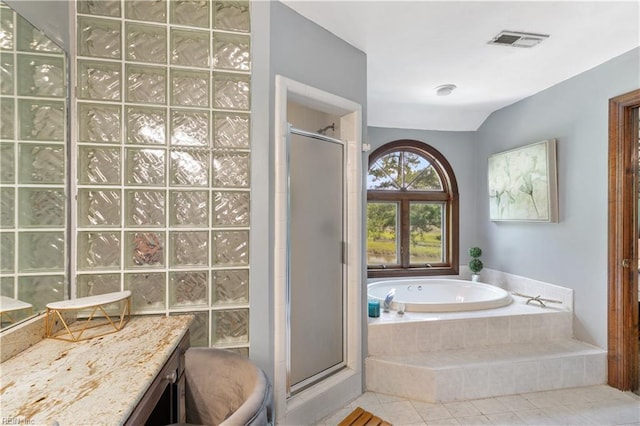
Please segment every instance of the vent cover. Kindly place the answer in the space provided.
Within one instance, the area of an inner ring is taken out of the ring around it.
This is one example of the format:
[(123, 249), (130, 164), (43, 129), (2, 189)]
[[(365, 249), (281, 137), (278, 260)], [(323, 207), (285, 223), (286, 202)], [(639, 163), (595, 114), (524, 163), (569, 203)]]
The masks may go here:
[(515, 47), (528, 48), (533, 47), (549, 37), (549, 35), (508, 31), (503, 31), (487, 43), (492, 44)]

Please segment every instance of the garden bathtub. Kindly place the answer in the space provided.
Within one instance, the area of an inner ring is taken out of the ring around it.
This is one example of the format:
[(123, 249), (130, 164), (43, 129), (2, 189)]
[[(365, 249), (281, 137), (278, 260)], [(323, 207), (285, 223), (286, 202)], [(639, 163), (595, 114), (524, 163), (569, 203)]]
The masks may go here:
[(408, 279), (404, 280), (385, 280), (368, 284), (368, 295), (369, 299), (379, 300), (382, 306), (385, 296), (394, 288), (395, 292), (391, 309), (397, 310), (400, 304), (404, 304), (404, 310), (414, 312), (451, 312), (490, 309), (506, 306), (511, 303), (512, 297), (508, 292), (498, 287), (489, 284), (453, 279)]

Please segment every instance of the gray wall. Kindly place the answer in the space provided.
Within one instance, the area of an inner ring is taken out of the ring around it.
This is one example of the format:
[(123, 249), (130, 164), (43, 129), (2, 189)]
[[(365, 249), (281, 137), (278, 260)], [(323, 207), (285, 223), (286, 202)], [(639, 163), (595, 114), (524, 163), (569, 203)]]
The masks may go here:
[[(575, 313), (574, 330), (577, 338), (597, 345), (603, 348), (607, 348), (607, 247), (608, 147), (608, 99), (640, 87), (640, 47), (588, 71), (493, 113), (477, 131), (477, 155), (479, 167), (476, 188), (478, 195), (477, 220), (479, 243), (483, 250), (483, 259), (487, 267), (571, 288), (575, 290)], [(550, 224), (490, 222), (488, 218), (487, 159), (490, 154), (550, 138), (557, 138), (557, 155), (559, 210), (559, 222)]]
[(366, 112), (366, 55), (362, 52), (278, 2), (252, 2), (252, 202), (251, 233), (252, 237), (250, 298), (251, 302), (250, 325), (250, 356), (273, 378), (274, 309), (272, 272), (274, 239), (273, 234), (273, 177), (274, 115), (275, 99), (274, 94), (275, 76), (280, 75), (359, 103), (363, 108), (363, 134), (365, 134)]
[[(401, 129), (368, 127), (368, 142), (372, 145), (369, 154), (382, 145), (386, 143), (401, 139), (409, 139), (421, 141), (438, 150), (449, 162), (454, 172), (458, 185), (460, 200), (460, 264), (466, 264), (468, 260), (467, 248), (477, 244), (476, 225), (478, 214), (476, 210), (477, 188), (476, 176), (482, 161), (473, 154), (476, 147), (476, 132), (456, 132)], [(368, 154), (363, 167), (366, 168), (368, 163)]]
[(69, 52), (70, 28), (70, 12), (73, 2), (69, 0), (2, 0), (33, 25), (44, 32), (50, 38), (56, 42), (67, 52)]

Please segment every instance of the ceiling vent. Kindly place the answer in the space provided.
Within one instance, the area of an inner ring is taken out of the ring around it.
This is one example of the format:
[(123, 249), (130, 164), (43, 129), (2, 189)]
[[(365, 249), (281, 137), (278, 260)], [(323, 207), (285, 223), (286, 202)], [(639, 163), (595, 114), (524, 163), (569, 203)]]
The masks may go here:
[(489, 41), (489, 44), (493, 44), (507, 46), (526, 48), (533, 47), (549, 37), (549, 35), (507, 31), (503, 31)]

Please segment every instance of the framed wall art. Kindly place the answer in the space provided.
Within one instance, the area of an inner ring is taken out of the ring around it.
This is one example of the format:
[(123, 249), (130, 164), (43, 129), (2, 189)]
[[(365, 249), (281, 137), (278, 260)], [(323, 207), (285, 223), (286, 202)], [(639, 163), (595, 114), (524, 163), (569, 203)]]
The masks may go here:
[(488, 160), (488, 183), (490, 203), (490, 220), (497, 221), (558, 222), (557, 176), (556, 163), (556, 139), (550, 139), (491, 155)]

